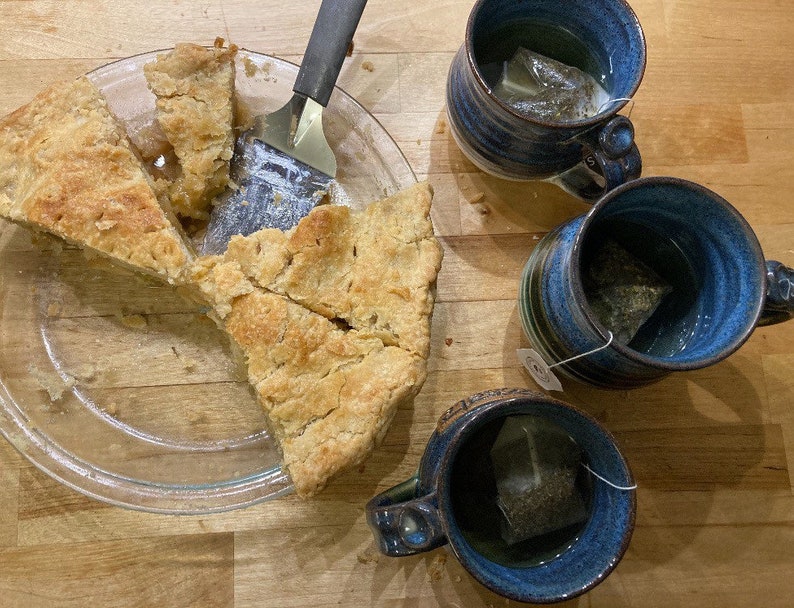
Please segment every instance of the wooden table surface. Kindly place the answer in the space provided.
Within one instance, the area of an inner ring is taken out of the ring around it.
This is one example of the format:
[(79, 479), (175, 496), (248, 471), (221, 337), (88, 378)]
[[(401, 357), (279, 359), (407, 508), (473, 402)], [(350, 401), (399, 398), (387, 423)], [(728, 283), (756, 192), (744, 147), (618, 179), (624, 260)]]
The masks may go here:
[[(0, 440), (0, 607), (98, 606), (241, 607), (400, 606), (513, 606), (475, 583), (445, 548), (403, 560), (379, 557), (364, 518), (363, 505), (373, 494), (411, 475), (438, 416), (457, 400), (480, 390), (502, 386), (537, 387), (516, 361), (515, 348), (527, 345), (518, 320), (516, 289), (520, 271), (538, 238), (561, 222), (588, 209), (549, 184), (509, 184), (483, 175), (459, 153), (449, 134), (444, 115), (444, 81), (453, 54), (460, 45), (472, 0), (369, 0), (339, 83), (374, 113), (399, 144), (418, 175), (435, 187), (433, 219), (445, 252), (434, 319), (430, 375), (413, 408), (401, 409), (382, 446), (361, 469), (345, 474), (311, 502), (290, 496), (238, 511), (206, 516), (167, 516), (130, 511), (96, 502), (52, 481)], [(794, 500), (790, 470), (794, 462), (794, 324), (759, 329), (734, 356), (709, 369), (672, 376), (651, 387), (627, 392), (606, 392), (567, 383), (560, 397), (591, 412), (613, 431), (639, 483), (637, 525), (629, 550), (614, 574), (570, 606), (792, 606), (794, 587)], [(673, 175), (700, 182), (731, 201), (755, 228), (767, 256), (794, 266), (794, 4), (787, 0), (631, 0), (647, 36), (649, 62), (631, 114), (647, 175)], [(189, 41), (208, 44), (219, 35), (243, 47), (299, 61), (320, 1), (232, 0), (1, 0), (0, 13), (0, 115), (15, 109), (55, 79), (75, 76), (114, 59)]]

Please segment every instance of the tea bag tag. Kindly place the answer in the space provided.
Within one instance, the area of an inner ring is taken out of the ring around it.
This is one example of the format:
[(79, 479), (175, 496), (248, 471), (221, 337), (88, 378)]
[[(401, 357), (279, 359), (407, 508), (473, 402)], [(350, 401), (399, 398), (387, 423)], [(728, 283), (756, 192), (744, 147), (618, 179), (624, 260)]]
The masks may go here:
[(608, 333), (609, 337), (607, 343), (592, 350), (574, 356), (550, 365), (546, 363), (541, 355), (532, 349), (517, 349), (516, 353), (521, 362), (536, 382), (544, 389), (563, 392), (562, 384), (550, 369), (608, 348), (613, 341), (614, 336), (610, 330)]
[(516, 353), (521, 362), (538, 385), (547, 390), (556, 391), (563, 391), (562, 385), (549, 366), (543, 359), (541, 355), (532, 349), (517, 349)]

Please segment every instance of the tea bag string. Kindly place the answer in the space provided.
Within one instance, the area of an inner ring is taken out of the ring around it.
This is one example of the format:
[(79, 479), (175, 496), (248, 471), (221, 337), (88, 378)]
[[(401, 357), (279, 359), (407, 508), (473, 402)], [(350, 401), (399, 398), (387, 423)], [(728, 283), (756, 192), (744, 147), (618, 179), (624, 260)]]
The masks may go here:
[(608, 485), (618, 490), (625, 491), (629, 491), (637, 489), (639, 487), (636, 483), (630, 486), (621, 486), (614, 483), (592, 470), (587, 464), (581, 463), (584, 468), (591, 474)]
[(610, 331), (608, 331), (609, 337), (607, 343), (601, 346), (589, 351), (574, 356), (550, 365), (547, 365), (549, 369), (592, 354), (605, 349), (609, 347), (613, 341), (614, 337), (613, 333)]
[(627, 118), (630, 118), (636, 101), (632, 98), (623, 97), (625, 98), (616, 98), (610, 99), (602, 103), (597, 110), (596, 115), (600, 114), (602, 110), (614, 103), (619, 102), (631, 102), (628, 111)]

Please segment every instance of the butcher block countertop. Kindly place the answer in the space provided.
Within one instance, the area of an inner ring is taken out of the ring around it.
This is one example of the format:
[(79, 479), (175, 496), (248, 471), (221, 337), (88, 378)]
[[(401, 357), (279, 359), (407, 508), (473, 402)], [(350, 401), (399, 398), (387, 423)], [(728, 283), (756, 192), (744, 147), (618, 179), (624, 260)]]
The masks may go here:
[[(472, 579), (445, 547), (414, 557), (392, 559), (379, 555), (362, 511), (368, 498), (412, 475), (439, 415), (455, 402), (478, 391), (505, 386), (539, 388), (521, 366), (514, 351), (527, 345), (520, 326), (516, 295), (520, 271), (539, 238), (561, 222), (585, 212), (588, 207), (551, 185), (507, 183), (484, 175), (462, 156), (451, 138), (445, 116), (445, 79), (452, 56), (461, 43), (472, 0), (369, 0), (338, 83), (377, 117), (401, 148), (419, 178), (429, 180), (435, 191), (432, 216), (445, 256), (438, 283), (428, 380), (412, 406), (400, 409), (382, 445), (364, 465), (334, 480), (320, 496), (306, 501), (291, 495), (232, 512), (200, 516), (172, 516), (131, 511), (87, 498), (44, 475), (4, 441), (0, 441), (0, 607), (389, 607), (500, 607), (517, 605), (488, 591)], [(791, 606), (794, 595), (794, 321), (758, 330), (738, 352), (712, 368), (673, 375), (652, 386), (628, 392), (603, 391), (569, 383), (556, 396), (589, 411), (613, 432), (638, 482), (636, 530), (624, 559), (602, 585), (565, 605), (586, 607)], [(673, 175), (702, 183), (732, 202), (756, 230), (766, 256), (794, 266), (794, 10), (789, 0), (630, 0), (647, 34), (648, 60), (643, 83), (629, 107), (646, 175)], [(109, 61), (187, 41), (210, 45), (218, 35), (246, 48), (299, 62), (320, 2), (271, 0), (0, 0), (0, 116), (10, 112), (56, 79), (75, 77)]]

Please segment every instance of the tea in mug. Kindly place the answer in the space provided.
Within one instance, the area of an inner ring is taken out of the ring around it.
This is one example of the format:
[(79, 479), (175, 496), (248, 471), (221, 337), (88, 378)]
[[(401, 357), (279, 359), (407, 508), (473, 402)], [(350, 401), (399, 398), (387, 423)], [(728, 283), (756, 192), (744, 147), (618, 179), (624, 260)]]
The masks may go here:
[(494, 88), (492, 93), (526, 116), (545, 120), (566, 121), (577, 120), (594, 116), (610, 102), (610, 96), (592, 76), (573, 66), (568, 65), (527, 49), (519, 47), (511, 59), (504, 64), (502, 77)]
[(628, 345), (639, 330), (652, 316), (661, 303), (664, 297), (672, 291), (672, 286), (662, 279), (657, 272), (631, 254), (614, 240), (609, 237), (595, 249), (592, 260), (586, 267), (582, 280), (588, 302), (595, 315), (604, 326), (613, 333), (615, 341)]
[(593, 225), (590, 235), (583, 245), (581, 270), (584, 293), (590, 308), (605, 328), (613, 333), (615, 339), (635, 350), (656, 357), (672, 356), (685, 349), (692, 335), (700, 314), (697, 303), (698, 284), (692, 263), (674, 239), (661, 236), (654, 228), (641, 223), (616, 217), (605, 219)]
[(452, 473), (451, 494), (455, 519), (467, 541), (481, 554), (494, 562), (510, 567), (525, 567), (542, 564), (562, 554), (575, 542), (589, 520), (592, 498), (592, 479), (586, 467), (586, 456), (573, 439), (556, 423), (537, 416), (523, 415), (504, 417), (486, 424), (461, 446)]
[(480, 71), (496, 96), (527, 116), (545, 120), (568, 121), (594, 116), (607, 105), (611, 98), (608, 91), (610, 75), (601, 67), (590, 49), (573, 34), (564, 28), (528, 19), (517, 19), (506, 24), (483, 40), (474, 39), (474, 52)]

